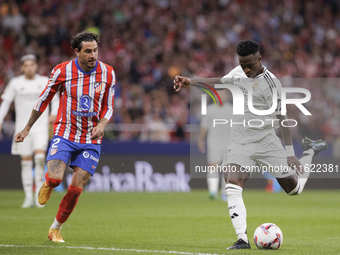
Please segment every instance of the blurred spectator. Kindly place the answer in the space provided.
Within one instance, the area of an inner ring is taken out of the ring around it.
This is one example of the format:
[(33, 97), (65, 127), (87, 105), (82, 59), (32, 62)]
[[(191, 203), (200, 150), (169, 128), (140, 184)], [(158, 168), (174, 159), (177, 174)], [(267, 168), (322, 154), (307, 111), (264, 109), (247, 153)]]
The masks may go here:
[(2, 28), (5, 30), (13, 30), (17, 35), (21, 35), (22, 33), (23, 27), (25, 23), (25, 18), (19, 11), (19, 10), (18, 6), (13, 4), (13, 5), (10, 6), (9, 11), (3, 18), (2, 21)]

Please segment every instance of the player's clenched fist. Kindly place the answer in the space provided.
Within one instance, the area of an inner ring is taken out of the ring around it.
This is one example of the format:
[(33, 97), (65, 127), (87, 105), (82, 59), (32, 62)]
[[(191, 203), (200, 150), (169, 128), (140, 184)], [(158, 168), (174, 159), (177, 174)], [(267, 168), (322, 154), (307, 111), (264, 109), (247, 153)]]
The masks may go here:
[(174, 79), (174, 88), (177, 93), (181, 88), (185, 88), (190, 86), (190, 79), (187, 77), (179, 76), (177, 75)]
[(15, 142), (23, 142), (27, 135), (28, 135), (29, 131), (25, 129), (24, 130), (15, 135)]

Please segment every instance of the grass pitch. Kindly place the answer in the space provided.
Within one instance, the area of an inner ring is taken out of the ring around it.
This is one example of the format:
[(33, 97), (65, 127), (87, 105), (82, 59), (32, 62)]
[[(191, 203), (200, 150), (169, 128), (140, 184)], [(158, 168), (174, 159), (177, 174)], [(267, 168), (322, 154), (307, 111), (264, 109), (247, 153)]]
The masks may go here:
[[(237, 239), (228, 214), (227, 203), (220, 201), (209, 201), (206, 191), (195, 191), (188, 193), (83, 193), (77, 206), (67, 222), (63, 226), (62, 233), (65, 243), (61, 244), (50, 242), (47, 237), (48, 230), (54, 219), (60, 202), (65, 193), (54, 192), (50, 200), (44, 208), (20, 209), (23, 198), (23, 191), (0, 191), (0, 254), (157, 254), (184, 254), (191, 255), (199, 253), (210, 254), (340, 254), (340, 191), (304, 191), (300, 196), (290, 197), (284, 193), (270, 194), (257, 190), (245, 190), (243, 194), (248, 216), (248, 236), (251, 242), (252, 250), (225, 251)], [(256, 248), (252, 239), (253, 234), (257, 226), (267, 222), (273, 222), (280, 227), (283, 233), (283, 245), (276, 251), (261, 251)]]

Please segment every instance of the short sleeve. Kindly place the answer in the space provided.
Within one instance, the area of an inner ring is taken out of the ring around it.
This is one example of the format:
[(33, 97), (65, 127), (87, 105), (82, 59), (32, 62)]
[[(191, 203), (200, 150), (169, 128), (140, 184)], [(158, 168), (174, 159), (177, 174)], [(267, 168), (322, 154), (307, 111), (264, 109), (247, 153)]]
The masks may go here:
[(225, 84), (233, 83), (234, 77), (234, 70), (231, 71), (227, 74), (221, 78), (222, 83)]

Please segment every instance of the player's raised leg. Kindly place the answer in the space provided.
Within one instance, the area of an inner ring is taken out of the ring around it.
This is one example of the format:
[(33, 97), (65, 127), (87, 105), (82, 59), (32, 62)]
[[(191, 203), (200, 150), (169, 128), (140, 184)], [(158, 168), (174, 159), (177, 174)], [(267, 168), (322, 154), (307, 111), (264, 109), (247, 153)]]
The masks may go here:
[[(298, 176), (294, 175), (286, 178), (277, 178), (278, 182), (288, 195), (296, 195), (300, 194), (303, 190), (308, 179), (310, 174), (310, 172), (306, 170), (304, 173)], [(326, 150), (328, 147), (326, 142), (321, 140), (315, 141), (305, 137), (302, 141), (302, 145), (304, 152), (299, 160), (302, 166), (307, 169), (306, 165), (311, 165), (313, 156), (317, 155), (321, 151)]]
[(55, 160), (49, 160), (47, 163), (48, 171), (45, 175), (46, 180), (44, 182), (39, 191), (38, 198), (38, 200), (39, 204), (44, 205), (46, 204), (50, 197), (54, 188), (58, 186), (59, 186), (62, 181), (66, 165), (64, 161), (57, 159), (53, 159)]
[(67, 220), (74, 209), (78, 201), (80, 195), (85, 185), (89, 179), (91, 175), (90, 173), (80, 168), (75, 166), (74, 169), (71, 185), (69, 186), (68, 191), (60, 203), (58, 212), (54, 221), (49, 230), (48, 237), (51, 241), (56, 242), (64, 242), (61, 234), (61, 230), (63, 223)]
[(226, 191), (227, 195), (228, 203), (229, 214), (233, 225), (237, 235), (238, 239), (232, 246), (226, 249), (250, 249), (250, 245), (247, 236), (247, 226), (246, 219), (247, 215), (245, 206), (243, 200), (242, 193), (244, 184), (250, 176), (250, 172), (241, 172), (240, 166), (235, 164), (230, 164), (226, 167), (231, 170), (227, 173), (225, 177), (226, 185)]

